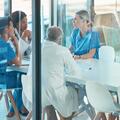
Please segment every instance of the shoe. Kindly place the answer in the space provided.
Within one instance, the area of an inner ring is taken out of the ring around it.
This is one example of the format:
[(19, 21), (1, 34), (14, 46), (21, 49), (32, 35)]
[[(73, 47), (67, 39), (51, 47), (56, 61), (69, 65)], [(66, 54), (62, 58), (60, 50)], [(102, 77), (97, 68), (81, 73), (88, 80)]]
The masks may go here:
[(23, 116), (27, 116), (29, 112), (25, 112), (19, 111), (19, 113)]
[(29, 112), (24, 106), (19, 112), (22, 116), (27, 116)]
[(15, 113), (13, 112), (9, 112), (7, 115), (8, 119), (9, 118), (13, 117)]

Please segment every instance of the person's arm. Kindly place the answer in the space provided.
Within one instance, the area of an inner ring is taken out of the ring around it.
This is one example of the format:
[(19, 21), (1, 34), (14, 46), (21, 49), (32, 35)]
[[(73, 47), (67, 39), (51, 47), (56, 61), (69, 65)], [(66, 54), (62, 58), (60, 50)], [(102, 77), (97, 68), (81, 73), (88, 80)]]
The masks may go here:
[(29, 30), (24, 30), (24, 32), (22, 34), (21, 38), (27, 42), (30, 43), (31, 41), (31, 31)]
[(76, 40), (76, 36), (78, 32), (78, 31), (79, 30), (74, 28), (71, 34), (70, 39), (71, 45), (69, 49), (71, 53), (74, 53), (74, 48), (75, 44), (74, 46)]
[(10, 63), (13, 64), (17, 65), (17, 66), (21, 65), (21, 56), (20, 52), (17, 38), (13, 35), (12, 38), (13, 45), (15, 46), (16, 55), (14, 59), (12, 59)]
[(80, 76), (81, 74), (80, 75), (80, 70), (77, 64), (73, 58), (72, 55), (69, 50), (66, 50), (64, 56), (64, 63), (68, 74), (75, 76)]
[(86, 59), (93, 58), (93, 57), (96, 52), (96, 48), (92, 49), (86, 54), (82, 55), (74, 55), (74, 59), (77, 60), (82, 59)]
[(94, 31), (93, 30), (91, 37), (90, 45), (90, 49), (89, 52), (83, 55), (78, 56), (74, 56), (75, 61), (76, 60), (80, 59), (84, 59), (93, 58), (93, 56), (97, 53), (95, 52), (99, 52), (97, 50), (100, 46), (100, 37), (98, 32)]
[(80, 56), (81, 59), (84, 59), (93, 58), (93, 57), (96, 52), (96, 48), (92, 49), (88, 52), (90, 53), (85, 54)]

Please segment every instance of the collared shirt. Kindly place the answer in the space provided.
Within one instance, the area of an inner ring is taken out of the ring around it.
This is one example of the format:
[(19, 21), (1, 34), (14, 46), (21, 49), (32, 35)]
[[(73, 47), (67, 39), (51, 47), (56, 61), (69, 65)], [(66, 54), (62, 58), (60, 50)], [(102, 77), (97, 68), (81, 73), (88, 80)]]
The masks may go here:
[(76, 55), (81, 55), (86, 54), (92, 49), (96, 48), (96, 52), (94, 56), (92, 57), (94, 58), (98, 58), (98, 50), (100, 46), (100, 38), (99, 33), (93, 30), (91, 31), (86, 32), (83, 36), (80, 36), (80, 29), (74, 29), (71, 35), (71, 43), (73, 47), (73, 51), (72, 52)]

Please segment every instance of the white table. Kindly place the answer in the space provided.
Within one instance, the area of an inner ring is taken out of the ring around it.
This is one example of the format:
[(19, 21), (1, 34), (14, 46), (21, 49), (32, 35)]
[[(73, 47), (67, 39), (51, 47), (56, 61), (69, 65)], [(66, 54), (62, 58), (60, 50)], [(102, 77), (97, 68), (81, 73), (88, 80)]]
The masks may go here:
[(22, 60), (22, 64), (19, 66), (12, 65), (7, 67), (7, 71), (17, 71), (22, 73), (25, 74), (27, 73), (30, 60), (24, 59)]
[(66, 75), (65, 78), (67, 81), (67, 85), (69, 85), (78, 89), (79, 91), (79, 95), (78, 93), (79, 100), (81, 103), (83, 107), (82, 109), (81, 107), (81, 111), (86, 111), (90, 117), (91, 119), (91, 120), (93, 119), (95, 115), (95, 111), (94, 110), (90, 104), (91, 103), (86, 104), (83, 98), (85, 97), (83, 96), (87, 96), (86, 94), (85, 87), (86, 81), (94, 81), (99, 83), (103, 85), (108, 88), (108, 90), (112, 91), (113, 93), (114, 91), (116, 95), (117, 93), (117, 89), (120, 85), (120, 64), (118, 63), (106, 63), (96, 59), (89, 59), (85, 60), (81, 60), (77, 61), (77, 63), (79, 66), (79, 68), (81, 72), (81, 77), (80, 75), (77, 79), (75, 76)]
[(77, 78), (73, 79), (69, 79), (73, 77), (71, 76), (66, 76), (66, 79), (71, 82), (81, 85), (81, 84), (85, 85), (86, 81), (94, 81), (104, 85), (110, 90), (117, 91), (117, 89), (120, 85), (120, 63), (106, 63), (96, 59), (90, 59), (86, 60), (81, 60), (77, 61), (77, 62), (79, 66), (81, 71), (81, 74), (80, 78), (76, 79)]

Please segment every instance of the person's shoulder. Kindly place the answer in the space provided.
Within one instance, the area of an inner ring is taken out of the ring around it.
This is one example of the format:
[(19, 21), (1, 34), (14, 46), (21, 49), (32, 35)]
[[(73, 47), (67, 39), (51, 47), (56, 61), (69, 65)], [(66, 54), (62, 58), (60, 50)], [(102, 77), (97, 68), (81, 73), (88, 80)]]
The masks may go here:
[(59, 49), (66, 50), (67, 48), (65, 46), (59, 45), (58, 44)]
[(73, 39), (75, 39), (80, 30), (79, 28), (75, 28), (72, 30), (71, 37), (73, 37)]
[(5, 54), (9, 51), (9, 47), (7, 42), (2, 39), (0, 39), (0, 53)]
[(73, 28), (72, 32), (75, 33), (77, 33), (79, 30), (79, 28)]
[(4, 40), (0, 38), (0, 46), (4, 47), (8, 47), (9, 44)]
[(98, 34), (99, 32), (94, 28), (93, 27), (91, 31), (92, 33), (93, 34)]
[(64, 46), (60, 45), (59, 46), (61, 53), (66, 53), (70, 52), (68, 48)]
[(5, 42), (1, 37), (0, 40), (0, 44), (4, 44)]

